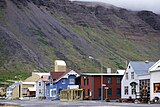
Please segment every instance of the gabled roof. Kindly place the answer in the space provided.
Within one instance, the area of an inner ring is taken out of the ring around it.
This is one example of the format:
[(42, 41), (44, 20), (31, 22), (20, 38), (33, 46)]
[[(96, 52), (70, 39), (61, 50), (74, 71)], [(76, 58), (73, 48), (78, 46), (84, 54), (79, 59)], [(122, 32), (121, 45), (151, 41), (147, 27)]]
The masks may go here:
[(46, 75), (50, 75), (50, 73), (42, 73), (36, 72), (32, 72), (32, 74), (36, 74), (41, 77), (41, 76)]
[(60, 78), (65, 72), (50, 72), (50, 74), (53, 80), (56, 80)]
[(60, 72), (50, 72), (51, 74), (51, 76), (54, 81), (52, 82), (57, 82), (61, 79), (63, 78), (67, 78), (69, 73), (74, 74), (76, 74), (76, 76), (80, 76), (80, 72), (78, 72), (71, 70), (72, 71)]
[(145, 75), (150, 73), (148, 72), (150, 67), (154, 64), (156, 63), (154, 62), (147, 62), (149, 61), (143, 62), (135, 61), (131, 61), (130, 64), (134, 70), (134, 72), (138, 75)]
[(50, 75), (50, 73), (42, 73), (36, 72), (32, 72), (32, 76), (31, 76), (24, 80), (24, 82), (35, 82), (39, 80), (39, 78), (40, 80), (43, 75)]
[(156, 71), (158, 71), (159, 70), (160, 72), (160, 60), (158, 61), (154, 64), (154, 65), (149, 68), (149, 72)]

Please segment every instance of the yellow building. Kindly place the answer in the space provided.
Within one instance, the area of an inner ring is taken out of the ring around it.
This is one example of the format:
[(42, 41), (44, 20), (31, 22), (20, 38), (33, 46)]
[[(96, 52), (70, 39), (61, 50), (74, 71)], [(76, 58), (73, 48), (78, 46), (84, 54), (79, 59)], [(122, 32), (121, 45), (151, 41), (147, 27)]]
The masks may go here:
[(50, 75), (50, 73), (42, 73), (32, 72), (32, 76), (28, 77), (25, 81), (24, 79), (24, 82), (21, 83), (20, 90), (20, 98), (22, 99), (26, 97), (36, 97), (36, 81), (37, 81), (43, 77), (45, 75)]
[(37, 81), (44, 75), (50, 75), (50, 73), (40, 73), (34, 72), (33, 71), (32, 76), (28, 77), (27, 79), (22, 82), (21, 80), (21, 82), (17, 82), (13, 84), (7, 88), (6, 97), (6, 99), (18, 99), (18, 98), (22, 99), (26, 97), (35, 97), (36, 93), (36, 81)]

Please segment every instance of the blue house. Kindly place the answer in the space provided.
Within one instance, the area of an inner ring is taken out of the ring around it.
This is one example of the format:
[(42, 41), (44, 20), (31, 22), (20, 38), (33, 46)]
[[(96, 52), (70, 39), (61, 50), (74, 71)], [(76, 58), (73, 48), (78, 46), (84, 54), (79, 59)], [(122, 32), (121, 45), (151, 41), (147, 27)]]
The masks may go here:
[(60, 72), (50, 72), (51, 76), (50, 81), (46, 86), (46, 98), (51, 100), (55, 100), (60, 98), (60, 91), (66, 89), (70, 89), (79, 88), (79, 86), (77, 85), (75, 85), (75, 79), (79, 76), (81, 75), (75, 71), (71, 70), (72, 71)]

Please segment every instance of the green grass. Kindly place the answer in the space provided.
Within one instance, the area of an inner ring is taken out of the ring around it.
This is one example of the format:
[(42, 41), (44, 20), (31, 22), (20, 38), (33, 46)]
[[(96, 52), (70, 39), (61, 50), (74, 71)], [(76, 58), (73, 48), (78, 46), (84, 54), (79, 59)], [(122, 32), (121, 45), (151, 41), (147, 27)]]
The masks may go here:
[(38, 41), (43, 44), (46, 45), (50, 44), (49, 43), (46, 39), (42, 38), (38, 38)]
[(7, 87), (16, 81), (22, 81), (28, 77), (31, 76), (31, 72), (32, 72), (34, 68), (33, 66), (29, 64), (25, 64), (25, 65), (19, 62), (17, 62), (19, 61), (15, 59), (15, 62), (11, 64), (12, 65), (6, 67), (6, 69), (2, 69), (1, 67), (0, 74), (0, 85), (6, 87)]
[(25, 79), (31, 75), (31, 73), (29, 72), (15, 71), (3, 71), (5, 72), (0, 72), (0, 86), (5, 87), (7, 87), (12, 84), (16, 81), (21, 81)]

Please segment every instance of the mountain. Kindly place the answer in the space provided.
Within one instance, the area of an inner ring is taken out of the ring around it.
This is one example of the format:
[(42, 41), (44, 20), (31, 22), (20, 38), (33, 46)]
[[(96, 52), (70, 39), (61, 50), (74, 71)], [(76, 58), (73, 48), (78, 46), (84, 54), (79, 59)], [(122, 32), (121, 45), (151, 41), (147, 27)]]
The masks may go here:
[[(6, 79), (13, 79), (16, 75), (21, 76), (18, 78), (22, 79), (26, 77), (31, 72), (35, 69), (44, 72), (48, 72), (53, 70), (54, 60), (59, 59), (65, 60), (67, 63), (67, 68), (70, 69), (79, 70), (83, 72), (99, 72), (101, 64), (102, 63), (104, 73), (108, 67), (112, 67), (114, 69), (112, 70), (125, 68), (126, 61), (135, 60), (142, 60), (157, 61), (160, 57), (160, 46), (159, 42), (160, 38), (160, 15), (154, 13), (150, 11), (131, 11), (121, 8), (116, 7), (112, 5), (102, 3), (82, 2), (72, 2), (68, 0), (0, 0), (0, 66), (1, 80)], [(97, 59), (88, 59), (90, 55)]]

